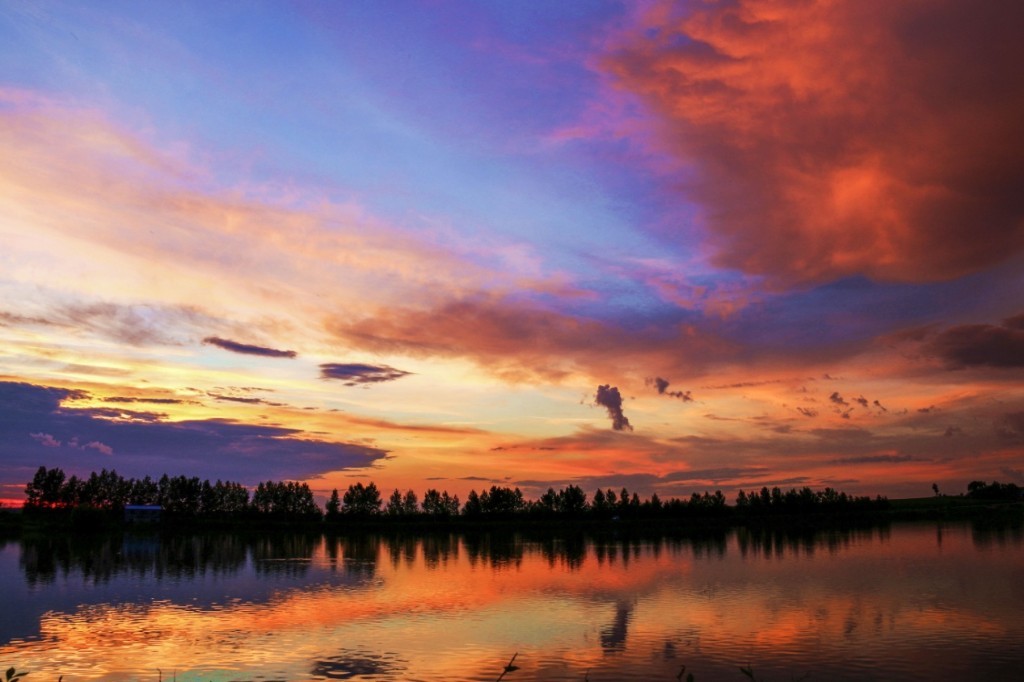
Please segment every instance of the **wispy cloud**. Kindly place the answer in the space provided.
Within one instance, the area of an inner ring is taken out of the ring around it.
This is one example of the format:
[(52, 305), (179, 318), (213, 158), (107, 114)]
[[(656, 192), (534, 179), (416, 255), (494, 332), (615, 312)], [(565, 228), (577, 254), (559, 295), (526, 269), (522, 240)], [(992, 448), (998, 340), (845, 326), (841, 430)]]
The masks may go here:
[(128, 396), (110, 396), (103, 398), (104, 402), (119, 403), (138, 403), (161, 404), (181, 404), (187, 401), (177, 398), (142, 397)]
[(326, 363), (320, 365), (321, 378), (339, 380), (348, 386), (353, 386), (382, 383), (396, 380), (411, 374), (407, 371), (397, 369), (386, 365), (372, 365), (357, 363)]
[(665, 395), (679, 399), (685, 402), (691, 402), (694, 400), (690, 391), (667, 391), (670, 385), (669, 381), (661, 377), (645, 378), (645, 384), (649, 386), (653, 385), (656, 389), (659, 395)]
[(275, 358), (295, 358), (298, 354), (292, 350), (282, 350), (261, 346), (242, 343), (218, 337), (212, 336), (203, 339), (203, 344), (213, 345), (218, 347), (235, 353)]

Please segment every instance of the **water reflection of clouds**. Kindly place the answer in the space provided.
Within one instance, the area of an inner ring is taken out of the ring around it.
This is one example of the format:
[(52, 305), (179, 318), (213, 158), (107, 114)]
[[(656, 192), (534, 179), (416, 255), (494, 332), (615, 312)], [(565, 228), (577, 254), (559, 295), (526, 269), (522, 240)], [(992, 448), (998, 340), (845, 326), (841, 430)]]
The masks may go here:
[[(706, 676), (757, 660), (775, 677), (802, 672), (796, 666), (809, 649), (820, 648), (834, 659), (867, 651), (881, 660), (896, 646), (922, 647), (956, 634), (1006, 643), (1021, 634), (1011, 608), (991, 594), (991, 585), (971, 586), (961, 602), (938, 591), (951, 580), (965, 579), (978, 569), (969, 527), (947, 529), (940, 575), (920, 571), (936, 548), (934, 531), (893, 537), (856, 531), (843, 540), (821, 535), (808, 552), (806, 535), (750, 534), (745, 552), (738, 533), (706, 540), (663, 539), (658, 543), (620, 538), (557, 540), (497, 534), (489, 538), (442, 535), (428, 540), (374, 536), (316, 538), (312, 541), (240, 543), (249, 558), (230, 573), (199, 568), (157, 581), (186, 587), (169, 598), (103, 601), (140, 576), (127, 565), (39, 617), (40, 638), (0, 648), (0, 655), (42, 672), (67, 675), (73, 670), (110, 679), (130, 661), (159, 661), (162, 668), (201, 672), (229, 667), (246, 674), (296, 679), (342, 679), (359, 677), (445, 679), (476, 674), (486, 661), (505, 662), (512, 651), (523, 651), (523, 679), (581, 678), (586, 670), (635, 675), (640, 661), (674, 675), (681, 663), (701, 662)], [(237, 597), (210, 604), (190, 601), (212, 577), (215, 588)], [(991, 584), (1005, 584), (1014, 567), (993, 564)], [(66, 588), (78, 569), (70, 558), (71, 573), (55, 574), (56, 584)], [(196, 551), (188, 556), (238, 557), (233, 551)], [(257, 568), (260, 564), (301, 567), (302, 571)]]

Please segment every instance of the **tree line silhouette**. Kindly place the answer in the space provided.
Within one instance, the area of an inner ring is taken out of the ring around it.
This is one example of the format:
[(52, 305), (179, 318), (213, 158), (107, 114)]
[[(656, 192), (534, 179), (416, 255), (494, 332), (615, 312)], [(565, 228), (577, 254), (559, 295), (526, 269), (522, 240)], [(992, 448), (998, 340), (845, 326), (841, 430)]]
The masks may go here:
[(984, 500), (1009, 500), (1013, 501), (1020, 500), (1024, 494), (1024, 489), (1013, 483), (1000, 484), (997, 480), (988, 485), (983, 481), (976, 480), (969, 483), (967, 487), (968, 491), (967, 496), (975, 499)]
[[(493, 485), (488, 489), (470, 491), (464, 503), (446, 490), (429, 489), (419, 496), (412, 490), (394, 490), (386, 501), (375, 483), (354, 483), (341, 495), (334, 489), (322, 510), (307, 483), (265, 481), (251, 490), (240, 483), (218, 480), (214, 483), (194, 477), (162, 475), (158, 480), (125, 478), (112, 469), (93, 472), (86, 478), (68, 477), (62, 469), (41, 466), (26, 487), (26, 511), (86, 509), (119, 512), (129, 505), (157, 505), (170, 515), (184, 517), (235, 518), (253, 516), (335, 521), (346, 519), (415, 520), (534, 518), (583, 518), (610, 519), (800, 515), (810, 513), (853, 513), (888, 509), (887, 498), (857, 497), (829, 488), (817, 492), (808, 487), (784, 491), (777, 487), (739, 492), (734, 505), (729, 505), (722, 491), (694, 493), (688, 498), (661, 499), (656, 493), (645, 499), (624, 487), (619, 490), (598, 488), (591, 498), (577, 485), (549, 489), (536, 500), (528, 500), (519, 488)], [(974, 482), (969, 495), (1010, 494), (1008, 487)]]
[(184, 516), (228, 517), (252, 514), (297, 517), (319, 517), (321, 512), (307, 483), (267, 481), (259, 483), (252, 492), (241, 483), (218, 480), (214, 483), (194, 477), (164, 475), (155, 480), (148, 476), (141, 479), (123, 477), (114, 470), (93, 472), (86, 478), (68, 477), (62, 469), (41, 466), (25, 489), (27, 511), (87, 509), (116, 512), (130, 505), (157, 505), (170, 514)]

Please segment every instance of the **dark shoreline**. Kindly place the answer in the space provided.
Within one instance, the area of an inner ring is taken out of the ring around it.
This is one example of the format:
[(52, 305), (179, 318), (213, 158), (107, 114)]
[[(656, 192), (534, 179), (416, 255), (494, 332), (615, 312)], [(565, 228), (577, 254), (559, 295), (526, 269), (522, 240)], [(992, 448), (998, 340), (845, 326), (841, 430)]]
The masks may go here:
[(446, 518), (373, 516), (363, 517), (343, 515), (335, 519), (281, 517), (277, 518), (254, 514), (225, 518), (179, 517), (168, 515), (154, 523), (128, 523), (119, 512), (92, 509), (48, 510), (24, 513), (20, 510), (0, 510), (0, 537), (8, 538), (54, 532), (93, 533), (127, 530), (137, 533), (172, 534), (218, 531), (247, 533), (320, 532), (330, 535), (369, 532), (373, 533), (432, 534), (440, 532), (522, 531), (527, 532), (580, 532), (685, 535), (724, 531), (733, 528), (776, 530), (819, 530), (857, 528), (911, 521), (968, 521), (1015, 526), (1024, 525), (1024, 502), (985, 501), (962, 497), (939, 497), (891, 500), (887, 509), (827, 511), (801, 513), (751, 514), (729, 507), (715, 514), (604, 516), (589, 514), (572, 515), (528, 513), (470, 518), (459, 516)]

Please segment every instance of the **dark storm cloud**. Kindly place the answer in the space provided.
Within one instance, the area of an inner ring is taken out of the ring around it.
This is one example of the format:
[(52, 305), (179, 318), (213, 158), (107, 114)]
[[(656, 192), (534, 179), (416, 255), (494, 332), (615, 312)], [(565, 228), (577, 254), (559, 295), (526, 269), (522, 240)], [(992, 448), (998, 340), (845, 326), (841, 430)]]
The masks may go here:
[(282, 350), (266, 347), (241, 343), (234, 341), (214, 336), (203, 338), (203, 343), (216, 346), (235, 353), (277, 358), (293, 358), (297, 356), (297, 352), (290, 350)]
[(961, 369), (973, 366), (985, 366), (999, 368), (1013, 368), (1024, 367), (1024, 314), (1005, 319), (1002, 325), (976, 324), (952, 327), (940, 333), (926, 345), (926, 352), (943, 360), (949, 369)]
[(69, 473), (86, 474), (94, 470), (116, 468), (122, 475), (138, 477), (165, 473), (236, 480), (250, 485), (265, 479), (298, 479), (314, 477), (330, 471), (367, 466), (387, 456), (387, 451), (361, 445), (308, 440), (303, 432), (276, 426), (254, 425), (219, 419), (164, 422), (151, 413), (136, 413), (106, 408), (76, 409), (61, 406), (61, 401), (83, 397), (82, 392), (0, 381), (0, 483), (24, 484), (39, 466), (60, 467)]
[(595, 395), (595, 404), (605, 407), (612, 422), (612, 428), (617, 431), (628, 429), (632, 432), (633, 428), (630, 424), (628, 419), (624, 414), (622, 408), (622, 397), (617, 387), (613, 387), (609, 385), (599, 385)]
[(671, 397), (677, 398), (685, 402), (691, 402), (694, 400), (690, 391), (668, 391), (669, 381), (661, 377), (645, 378), (645, 384), (649, 386), (654, 385), (659, 395), (667, 395)]
[(412, 373), (385, 365), (373, 365), (354, 363), (326, 363), (320, 365), (321, 378), (340, 380), (347, 386), (354, 386), (387, 382), (397, 380)]
[(837, 392), (833, 392), (829, 397), (830, 401), (838, 405), (844, 406), (848, 406), (848, 404), (844, 398)]

